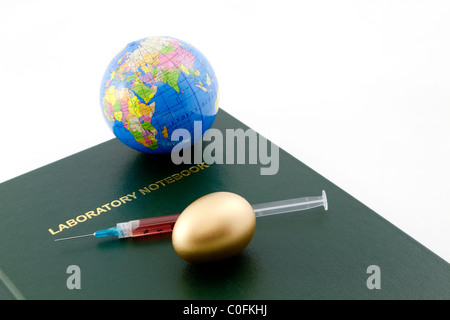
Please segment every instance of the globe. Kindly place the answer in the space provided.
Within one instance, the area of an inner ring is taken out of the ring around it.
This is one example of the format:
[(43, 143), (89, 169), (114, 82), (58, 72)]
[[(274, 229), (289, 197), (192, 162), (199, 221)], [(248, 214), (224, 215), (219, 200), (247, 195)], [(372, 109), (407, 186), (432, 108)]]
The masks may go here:
[(118, 139), (126, 145), (138, 151), (149, 153), (170, 153), (176, 144), (180, 143), (180, 139), (171, 140), (172, 132), (178, 129), (186, 129), (192, 139), (188, 140), (188, 145), (194, 143), (194, 125), (201, 123), (201, 136), (213, 124), (218, 108), (219, 91), (217, 79), (213, 69), (203, 54), (190, 44), (175, 38), (158, 36), (146, 38), (129, 43), (124, 49), (117, 54), (107, 67), (101, 84), (100, 97), (102, 110), (106, 122)]

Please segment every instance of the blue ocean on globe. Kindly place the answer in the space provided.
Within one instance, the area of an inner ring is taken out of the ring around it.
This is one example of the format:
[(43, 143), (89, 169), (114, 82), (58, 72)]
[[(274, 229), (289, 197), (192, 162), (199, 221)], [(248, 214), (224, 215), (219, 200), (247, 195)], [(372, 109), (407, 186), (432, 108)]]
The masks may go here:
[(218, 84), (215, 73), (207, 59), (193, 46), (180, 40), (169, 37), (149, 37), (130, 43), (120, 52), (116, 55), (107, 68), (101, 83), (100, 102), (105, 120), (118, 139), (126, 145), (136, 150), (148, 153), (170, 153), (174, 146), (180, 141), (171, 141), (171, 133), (177, 129), (187, 129), (192, 139), (189, 143), (194, 143), (194, 121), (201, 121), (202, 129), (202, 135), (213, 123), (218, 110), (219, 93)]

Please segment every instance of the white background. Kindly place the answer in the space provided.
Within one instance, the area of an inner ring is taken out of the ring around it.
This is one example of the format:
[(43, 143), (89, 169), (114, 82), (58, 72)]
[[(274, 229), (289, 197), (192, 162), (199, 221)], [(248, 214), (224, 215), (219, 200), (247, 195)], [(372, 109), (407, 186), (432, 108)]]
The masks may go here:
[(450, 262), (450, 211), (448, 201), (450, 189), (450, 2), (446, 1), (202, 1), (13, 1), (0, 3), (0, 182), (4, 181), (115, 137), (105, 124), (100, 110), (99, 85), (107, 64), (121, 48), (131, 41), (154, 35), (168, 35), (190, 42), (204, 53), (214, 67), (220, 85), (221, 107), (335, 183), (446, 260)]

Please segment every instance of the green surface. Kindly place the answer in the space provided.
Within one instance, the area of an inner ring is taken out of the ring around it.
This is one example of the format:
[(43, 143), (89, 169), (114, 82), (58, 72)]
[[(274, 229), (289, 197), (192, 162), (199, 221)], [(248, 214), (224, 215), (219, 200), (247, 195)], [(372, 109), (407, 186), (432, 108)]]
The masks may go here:
[[(214, 165), (169, 183), (163, 179), (189, 169), (192, 165), (173, 165), (169, 156), (142, 154), (127, 147), (114, 139), (6, 182), (0, 185), (0, 268), (25, 298), (30, 299), (408, 299), (450, 298), (450, 265), (351, 196), (281, 149), (278, 175), (260, 176), (260, 165)], [(209, 265), (191, 265), (180, 259), (173, 250), (170, 238), (147, 239), (102, 239), (90, 238), (54, 243), (55, 238), (91, 233), (96, 230), (114, 226), (117, 222), (181, 212), (192, 201), (210, 192), (229, 191), (242, 195), (252, 204), (305, 196), (320, 195), (322, 188), (328, 193), (329, 209), (326, 213), (320, 208), (277, 216), (258, 218), (255, 235), (247, 249), (235, 258)], [(381, 271), (381, 289), (369, 290), (365, 284), (369, 275), (366, 271), (369, 265), (378, 265)], [(66, 268), (75, 264), (81, 269), (81, 289), (68, 290)], [(219, 129), (247, 127), (221, 110), (213, 126)], [(48, 229), (58, 231), (58, 225), (91, 211), (97, 212), (100, 207), (99, 215), (52, 235)], [(134, 192), (136, 197), (114, 208), (110, 203)], [(0, 280), (0, 298), (8, 299), (14, 296)], [(156, 184), (160, 188), (144, 195), (138, 191), (143, 188), (154, 189)]]

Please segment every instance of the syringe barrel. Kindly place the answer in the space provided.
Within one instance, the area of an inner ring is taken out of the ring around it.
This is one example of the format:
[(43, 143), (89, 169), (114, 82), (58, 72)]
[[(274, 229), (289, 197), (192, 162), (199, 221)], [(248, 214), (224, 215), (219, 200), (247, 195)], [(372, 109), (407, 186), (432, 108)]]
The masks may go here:
[[(117, 235), (119, 238), (136, 237), (172, 233), (176, 221), (181, 214), (174, 214), (172, 215), (161, 216), (131, 221), (117, 224), (116, 228), (110, 228), (113, 229), (117, 229)], [(277, 201), (254, 205), (252, 206), (256, 217), (285, 213), (304, 210), (316, 207), (323, 206), (327, 210), (328, 206), (325, 191), (322, 191), (322, 196), (306, 197)]]
[(279, 214), (310, 209), (316, 207), (323, 206), (327, 211), (328, 207), (325, 191), (322, 191), (322, 195), (320, 196), (307, 197), (297, 198), (279, 201), (270, 202), (261, 204), (253, 205), (254, 212), (256, 217)]
[(172, 215), (161, 216), (131, 221), (117, 224), (118, 234), (118, 238), (136, 237), (154, 235), (160, 234), (171, 233), (173, 229), (175, 223), (180, 214), (174, 214)]

